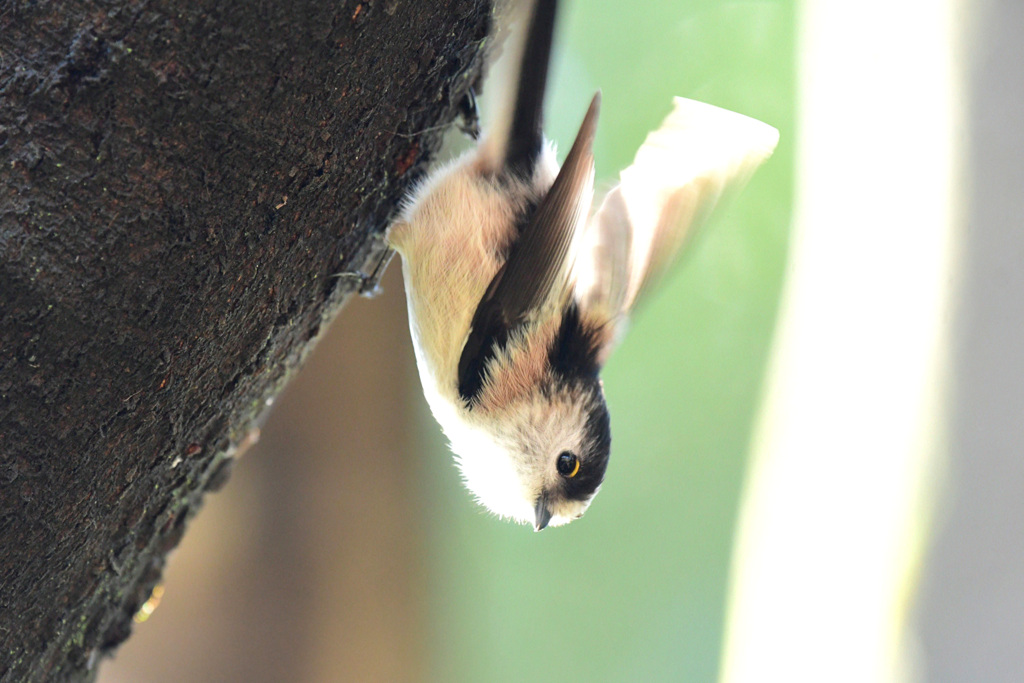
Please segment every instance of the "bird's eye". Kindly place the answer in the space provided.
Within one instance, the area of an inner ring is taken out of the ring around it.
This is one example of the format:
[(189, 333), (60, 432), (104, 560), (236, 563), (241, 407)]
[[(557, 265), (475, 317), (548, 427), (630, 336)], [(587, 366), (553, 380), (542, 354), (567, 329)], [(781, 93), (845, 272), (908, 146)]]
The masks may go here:
[(572, 478), (578, 474), (580, 467), (579, 460), (576, 455), (568, 451), (564, 451), (557, 457), (556, 468), (559, 474), (566, 478)]

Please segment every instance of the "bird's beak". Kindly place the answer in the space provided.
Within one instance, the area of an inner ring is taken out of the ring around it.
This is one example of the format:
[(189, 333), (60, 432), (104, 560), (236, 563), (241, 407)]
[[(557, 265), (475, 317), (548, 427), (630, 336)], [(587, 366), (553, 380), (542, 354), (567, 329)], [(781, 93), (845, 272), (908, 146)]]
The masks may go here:
[(545, 494), (541, 494), (538, 498), (535, 507), (535, 521), (534, 525), (535, 531), (541, 531), (547, 526), (551, 519), (552, 515), (547, 503), (547, 498)]

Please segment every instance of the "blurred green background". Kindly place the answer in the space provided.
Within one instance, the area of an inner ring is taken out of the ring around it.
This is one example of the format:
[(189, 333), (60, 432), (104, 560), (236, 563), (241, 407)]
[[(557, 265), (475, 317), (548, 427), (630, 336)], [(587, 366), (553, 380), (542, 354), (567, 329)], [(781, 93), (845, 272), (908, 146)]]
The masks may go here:
[(596, 151), (598, 187), (608, 187), (680, 95), (716, 104), (768, 122), (782, 133), (777, 152), (736, 199), (716, 212), (676, 269), (646, 303), (603, 375), (612, 418), (613, 454), (603, 490), (582, 521), (538, 534), (487, 515), (467, 494), (418, 388), (397, 266), (388, 273), (383, 298), (350, 303), (271, 415), (260, 443), (237, 464), (230, 486), (210, 498), (168, 567), (164, 603), (102, 670), (100, 681), (334, 681), (715, 680), (719, 665), (731, 548), (743, 475), (775, 321), (785, 262), (792, 199), (795, 79), (795, 6), (791, 1), (645, 0), (632, 3), (575, 0), (562, 6), (550, 90), (547, 133), (567, 150), (593, 90), (604, 91)]

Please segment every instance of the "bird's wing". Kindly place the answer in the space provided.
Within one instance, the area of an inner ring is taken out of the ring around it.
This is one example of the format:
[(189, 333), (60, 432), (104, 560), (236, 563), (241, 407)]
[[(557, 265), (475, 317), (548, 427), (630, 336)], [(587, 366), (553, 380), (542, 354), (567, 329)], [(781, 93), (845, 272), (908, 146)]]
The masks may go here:
[[(587, 226), (574, 269), (575, 297), (582, 311), (593, 320), (601, 321), (610, 327), (610, 336), (619, 337), (627, 315), (641, 295), (669, 268), (684, 245), (725, 193), (741, 188), (756, 168), (771, 155), (778, 141), (778, 131), (765, 123), (715, 106), (677, 97), (672, 111), (657, 130), (649, 133), (631, 165), (620, 173), (620, 182), (609, 192)], [(614, 344), (610, 342), (601, 362)]]
[(592, 149), (600, 101), (599, 93), (592, 101), (575, 141), (552, 186), (524, 227), (510, 251), (508, 258), (493, 279), (477, 307), (458, 367), (459, 390), (464, 399), (472, 400), (482, 387), (486, 363), (505, 342), (511, 332), (547, 306), (564, 304), (571, 292), (572, 269), (593, 197), (594, 165)]

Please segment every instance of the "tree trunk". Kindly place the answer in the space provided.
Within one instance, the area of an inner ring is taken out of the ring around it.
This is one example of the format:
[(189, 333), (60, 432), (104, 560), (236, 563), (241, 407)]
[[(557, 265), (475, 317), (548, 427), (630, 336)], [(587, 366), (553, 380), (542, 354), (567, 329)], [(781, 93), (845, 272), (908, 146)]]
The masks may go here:
[(333, 275), (363, 268), (379, 256), (378, 236), (439, 140), (436, 127), (454, 119), (459, 101), (479, 75), (492, 9), (485, 0), (249, 3), (97, 0), (73, 4), (45, 0), (0, 8), (0, 654), (0, 680), (85, 680), (94, 676), (97, 659), (128, 637), (132, 618), (159, 580), (164, 561), (207, 492), (224, 483), (235, 452), (357, 281)]

